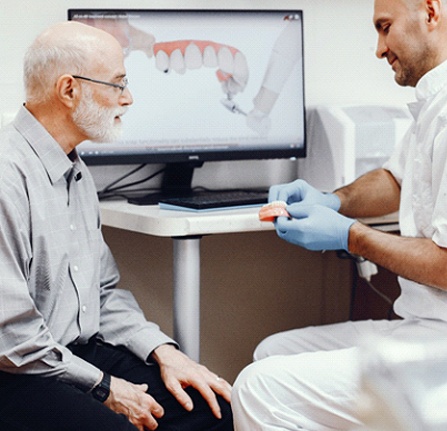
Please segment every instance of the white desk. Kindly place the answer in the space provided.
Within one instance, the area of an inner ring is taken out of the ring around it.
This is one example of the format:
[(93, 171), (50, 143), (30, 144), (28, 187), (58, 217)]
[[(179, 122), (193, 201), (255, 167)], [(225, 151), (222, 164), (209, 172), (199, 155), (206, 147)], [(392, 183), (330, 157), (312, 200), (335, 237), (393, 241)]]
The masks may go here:
[[(249, 232), (274, 230), (273, 223), (259, 222), (258, 215), (259, 208), (255, 208), (202, 212), (202, 213), (162, 210), (157, 206), (139, 206), (129, 204), (125, 201), (105, 201), (100, 204), (103, 225), (155, 236), (173, 238), (173, 291), (174, 337), (179, 343), (183, 351), (195, 360), (199, 361), (200, 343), (200, 240), (202, 236), (212, 234)], [(365, 221), (371, 224), (395, 225), (396, 220), (396, 214), (389, 216)]]

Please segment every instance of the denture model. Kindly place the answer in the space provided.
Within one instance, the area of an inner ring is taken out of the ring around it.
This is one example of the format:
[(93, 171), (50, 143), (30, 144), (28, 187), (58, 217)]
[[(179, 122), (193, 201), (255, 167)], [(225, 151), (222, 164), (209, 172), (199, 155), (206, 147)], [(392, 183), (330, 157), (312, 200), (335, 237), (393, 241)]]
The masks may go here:
[(198, 69), (202, 67), (219, 68), (216, 72), (217, 79), (221, 83), (223, 91), (230, 97), (239, 92), (243, 91), (247, 83), (249, 75), (249, 69), (245, 56), (236, 48), (226, 45), (210, 41), (196, 40), (179, 40), (175, 41), (154, 43), (153, 50), (157, 69), (166, 73), (172, 70), (178, 73), (182, 74), (188, 69)]
[(270, 222), (274, 222), (276, 218), (282, 216), (291, 218), (286, 209), (287, 204), (283, 201), (273, 201), (263, 206), (260, 210), (258, 216), (261, 221)]

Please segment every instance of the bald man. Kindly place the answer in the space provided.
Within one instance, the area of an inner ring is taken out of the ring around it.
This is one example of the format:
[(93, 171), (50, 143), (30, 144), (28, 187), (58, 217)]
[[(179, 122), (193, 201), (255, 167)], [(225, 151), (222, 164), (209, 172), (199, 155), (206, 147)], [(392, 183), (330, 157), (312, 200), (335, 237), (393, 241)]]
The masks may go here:
[(133, 101), (128, 89), (122, 49), (117, 40), (104, 31), (75, 22), (65, 22), (54, 26), (40, 34), (26, 53), (24, 64), (26, 101), (13, 122), (0, 132), (0, 430), (80, 431), (163, 430), (233, 430), (230, 402), (231, 386), (225, 380), (193, 361), (180, 351), (176, 342), (160, 331), (157, 325), (147, 321), (130, 292), (116, 288), (119, 276), (114, 260), (101, 235), (98, 205), (94, 183), (85, 165), (77, 155), (76, 147), (83, 141), (109, 142), (119, 136), (122, 117)]
[[(275, 222), (278, 235), (289, 242), (312, 250), (343, 249), (381, 265), (399, 276), (401, 294), (393, 306), (400, 320), (351, 322), (293, 330), (271, 336), (259, 345), (254, 354), (255, 362), (246, 368), (237, 379), (233, 391), (233, 407), (236, 431), (310, 430), (319, 431), (363, 429), (358, 409), (360, 363), (357, 347), (370, 336), (395, 337), (399, 339), (447, 340), (447, 4), (445, 0), (375, 0), (374, 24), (378, 34), (377, 57), (388, 60), (398, 85), (415, 87), (417, 101), (408, 105), (415, 121), (391, 158), (382, 168), (365, 175), (353, 183), (330, 194), (322, 194), (303, 181), (272, 187), (269, 199), (286, 201), (291, 218), (281, 217)], [(401, 236), (377, 231), (358, 222), (355, 218), (384, 215), (399, 210)]]

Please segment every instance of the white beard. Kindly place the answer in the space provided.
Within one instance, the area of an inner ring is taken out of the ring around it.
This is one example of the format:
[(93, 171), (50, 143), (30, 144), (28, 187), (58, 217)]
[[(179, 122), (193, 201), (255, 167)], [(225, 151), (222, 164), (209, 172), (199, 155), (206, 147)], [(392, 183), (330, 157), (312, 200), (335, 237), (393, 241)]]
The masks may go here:
[(93, 93), (88, 86), (83, 86), (83, 96), (78, 106), (73, 113), (73, 121), (82, 132), (87, 136), (89, 140), (100, 143), (107, 143), (115, 141), (120, 138), (122, 132), (121, 123), (115, 124), (115, 116), (125, 114), (126, 108), (104, 108), (94, 101), (93, 97)]

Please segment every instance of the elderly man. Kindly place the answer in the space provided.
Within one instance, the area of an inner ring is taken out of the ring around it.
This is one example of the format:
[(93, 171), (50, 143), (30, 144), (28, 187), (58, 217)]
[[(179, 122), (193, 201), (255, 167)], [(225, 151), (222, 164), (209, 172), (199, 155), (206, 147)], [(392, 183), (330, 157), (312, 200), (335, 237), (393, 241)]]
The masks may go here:
[[(322, 194), (303, 181), (272, 187), (270, 194), (271, 200), (282, 200), (288, 203), (287, 210), (291, 218), (279, 217), (275, 224), (279, 236), (292, 243), (314, 250), (343, 249), (377, 263), (398, 274), (402, 291), (393, 308), (402, 320), (353, 322), (294, 330), (269, 337), (258, 346), (254, 356), (258, 361), (247, 367), (238, 378), (233, 389), (233, 407), (236, 430), (305, 430), (320, 431), (357, 429), (361, 422), (357, 408), (359, 363), (357, 354), (359, 343), (371, 334), (400, 337), (417, 337), (426, 340), (447, 339), (447, 2), (443, 0), (375, 0), (374, 23), (378, 33), (377, 57), (388, 60), (399, 86), (415, 86), (417, 101), (409, 106), (415, 122), (393, 156), (385, 165), (332, 194)], [(387, 214), (399, 209), (401, 236), (380, 232), (359, 223), (354, 218)]]
[(160, 331), (157, 325), (147, 322), (130, 292), (115, 288), (119, 277), (114, 261), (101, 235), (96, 191), (91, 176), (76, 152), (76, 146), (85, 140), (108, 142), (119, 134), (122, 116), (133, 101), (127, 85), (122, 48), (114, 38), (104, 31), (75, 22), (66, 22), (54, 26), (40, 34), (26, 54), (24, 65), (26, 102), (12, 123), (0, 132), (0, 429), (5, 430), (93, 430), (233, 430), (229, 403), (231, 387), (227, 382), (183, 354), (175, 342)]

